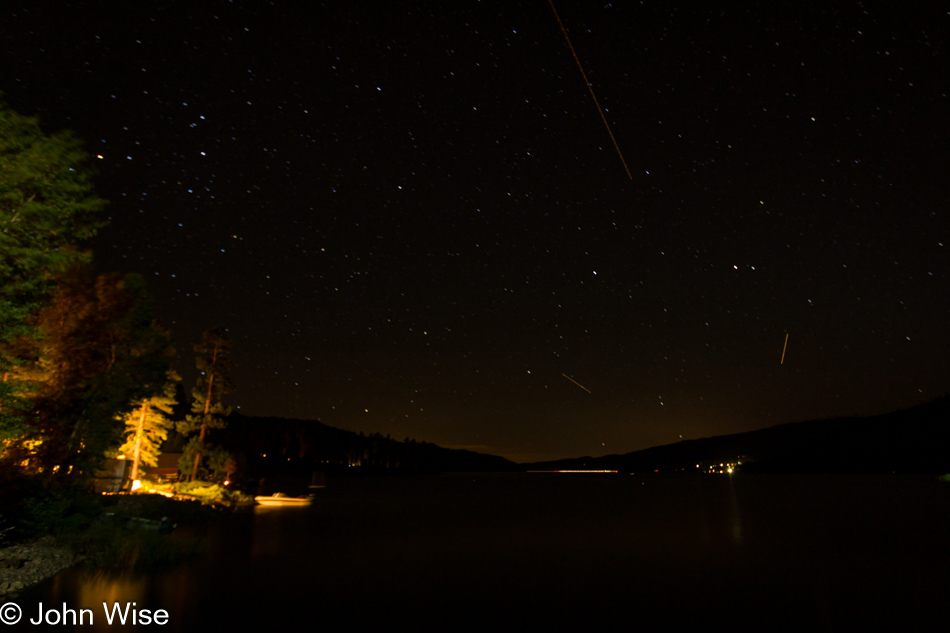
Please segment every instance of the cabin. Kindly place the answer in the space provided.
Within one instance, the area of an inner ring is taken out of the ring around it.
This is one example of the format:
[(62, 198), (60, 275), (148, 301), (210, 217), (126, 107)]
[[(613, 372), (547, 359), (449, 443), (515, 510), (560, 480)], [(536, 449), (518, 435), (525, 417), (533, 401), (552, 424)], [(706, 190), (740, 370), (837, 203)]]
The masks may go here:
[(161, 483), (173, 483), (179, 481), (180, 477), (180, 473), (178, 467), (178, 463), (183, 453), (160, 453), (157, 466), (144, 468), (145, 475), (151, 480)]

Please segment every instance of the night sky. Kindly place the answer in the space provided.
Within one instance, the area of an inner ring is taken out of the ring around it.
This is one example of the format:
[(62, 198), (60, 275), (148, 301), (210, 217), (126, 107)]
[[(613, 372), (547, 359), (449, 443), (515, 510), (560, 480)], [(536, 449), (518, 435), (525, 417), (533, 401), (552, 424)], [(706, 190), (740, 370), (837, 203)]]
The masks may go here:
[(654, 445), (820, 417), (881, 413), (944, 396), (950, 385), (950, 284), (950, 12), (938, 2), (709, 2), (704, 10), (666, 2), (559, 2), (555, 5), (633, 177), (628, 177), (548, 1), (460, 2), (10, 2), (0, 15), (0, 89), (11, 108), (40, 118), (46, 130), (75, 129), (93, 156), (111, 224), (92, 244), (100, 269), (143, 273), (163, 323), (173, 331), (187, 389), (194, 381), (192, 346), (211, 325), (226, 324), (235, 340), (232, 403), (244, 414), (318, 419), (330, 425), (503, 455), (517, 461), (626, 452)]

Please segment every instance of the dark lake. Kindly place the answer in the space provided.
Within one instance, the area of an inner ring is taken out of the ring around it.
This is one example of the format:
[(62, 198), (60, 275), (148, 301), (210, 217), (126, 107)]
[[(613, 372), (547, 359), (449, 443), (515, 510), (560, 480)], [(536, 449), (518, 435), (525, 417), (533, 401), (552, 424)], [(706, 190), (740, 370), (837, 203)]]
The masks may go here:
[[(311, 508), (258, 508), (252, 513), (233, 516), (214, 529), (203, 559), (169, 572), (136, 577), (93, 577), (71, 570), (32, 589), (18, 599), (26, 614), (35, 614), (36, 603), (94, 609), (95, 625), (74, 627), (82, 632), (132, 630), (105, 624), (102, 601), (135, 601), (140, 608), (168, 610), (169, 624), (142, 629), (171, 631), (504, 630), (586, 630), (607, 626), (632, 631), (677, 630), (688, 624), (693, 630), (898, 631), (945, 630), (950, 617), (950, 485), (927, 476), (739, 475), (459, 474), (411, 477), (330, 479)], [(21, 630), (72, 630), (62, 625)]]

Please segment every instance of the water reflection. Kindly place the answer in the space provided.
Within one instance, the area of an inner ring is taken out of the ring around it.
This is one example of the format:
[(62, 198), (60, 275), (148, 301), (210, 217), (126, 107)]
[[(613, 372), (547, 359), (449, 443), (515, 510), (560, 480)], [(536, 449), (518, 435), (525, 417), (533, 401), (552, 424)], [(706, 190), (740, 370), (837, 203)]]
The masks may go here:
[(147, 584), (147, 578), (134, 579), (110, 577), (104, 574), (98, 574), (79, 584), (78, 601), (80, 605), (98, 605), (102, 602), (115, 603), (136, 603), (144, 606)]
[(573, 617), (583, 617), (588, 629), (622, 608), (645, 628), (673, 629), (671, 622), (709, 624), (757, 617), (766, 624), (780, 615), (790, 628), (843, 628), (856, 622), (924, 625), (950, 617), (950, 604), (941, 599), (950, 589), (950, 571), (940, 562), (950, 559), (945, 527), (950, 521), (950, 488), (913, 480), (758, 478), (741, 475), (726, 477), (535, 478), (524, 476), (439, 477), (345, 482), (321, 495), (311, 508), (264, 508), (228, 519), (209, 535), (203, 558), (165, 573), (136, 576), (88, 575), (69, 570), (35, 589), (20, 602), (26, 613), (36, 614), (36, 603), (95, 609), (95, 626), (76, 627), (77, 632), (136, 630), (105, 624), (102, 601), (134, 602), (142, 608), (168, 610), (171, 619), (162, 631), (293, 630), (360, 630), (392, 628), (393, 623), (427, 629), (440, 617), (447, 631), (467, 627), (488, 630), (506, 618), (530, 614), (538, 630), (561, 627)]
[(730, 507), (731, 509), (730, 515), (731, 531), (732, 540), (734, 544), (741, 544), (743, 536), (742, 523), (739, 508), (738, 500), (735, 489), (734, 477), (731, 472), (728, 476), (729, 484)]
[[(95, 573), (77, 569), (68, 570), (24, 593), (19, 602), (29, 612), (35, 612), (36, 605), (42, 602), (45, 608), (66, 606), (77, 611), (88, 609), (92, 615), (75, 626), (68, 620), (56, 630), (73, 630), (93, 633), (141, 630), (142, 620), (154, 619), (160, 610), (167, 612), (169, 621), (160, 630), (169, 631), (188, 631), (182, 618), (174, 616), (185, 613), (189, 598), (190, 570), (185, 567), (162, 574), (146, 574), (134, 575), (103, 572)], [(138, 626), (133, 626), (133, 618)]]
[(301, 547), (300, 539), (307, 539), (307, 534), (303, 526), (308, 522), (310, 507), (277, 507), (255, 506), (250, 531), (249, 556), (253, 559), (259, 559), (277, 556), (281, 553), (291, 552)]

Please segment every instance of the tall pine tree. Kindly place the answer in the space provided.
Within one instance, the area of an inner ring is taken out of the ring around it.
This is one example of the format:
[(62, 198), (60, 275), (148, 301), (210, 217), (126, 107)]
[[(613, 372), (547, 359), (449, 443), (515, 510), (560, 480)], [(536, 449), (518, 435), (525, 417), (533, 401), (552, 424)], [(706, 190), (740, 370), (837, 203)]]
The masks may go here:
[(138, 479), (139, 465), (157, 466), (161, 444), (166, 438), (173, 423), (167, 416), (173, 414), (173, 409), (177, 402), (175, 397), (176, 383), (180, 378), (173, 372), (169, 372), (168, 379), (162, 393), (136, 402), (135, 408), (124, 416), (126, 442), (118, 449), (132, 464), (130, 480)]
[(192, 482), (197, 479), (208, 429), (222, 429), (226, 427), (226, 418), (232, 410), (222, 403), (222, 397), (233, 390), (227, 375), (231, 362), (232, 341), (226, 328), (218, 326), (204, 332), (201, 342), (193, 346), (196, 353), (196, 364), (199, 374), (196, 386), (193, 391), (192, 414), (187, 416), (185, 421), (177, 424), (177, 431), (185, 436), (199, 433), (198, 437), (192, 439), (186, 448), (186, 454), (194, 453), (191, 477)]
[(33, 414), (22, 439), (37, 446), (28, 460), (47, 473), (91, 473), (107, 451), (119, 445), (122, 440), (121, 416), (132, 408), (132, 403), (162, 393), (174, 352), (168, 333), (157, 325), (152, 318), (151, 303), (141, 277), (137, 275), (94, 275), (90, 270), (77, 270), (61, 279), (53, 303), (40, 313), (37, 322), (42, 338), (36, 341), (36, 365), (42, 372), (31, 396)]
[(0, 441), (20, 436), (27, 429), (26, 414), (29, 409), (30, 379), (24, 377), (18, 339), (37, 336), (32, 318), (47, 304), (57, 275), (77, 264), (89, 260), (89, 253), (80, 249), (81, 242), (93, 236), (105, 223), (99, 214), (106, 203), (94, 194), (89, 156), (82, 148), (78, 138), (69, 131), (46, 135), (36, 119), (19, 115), (0, 100)]

